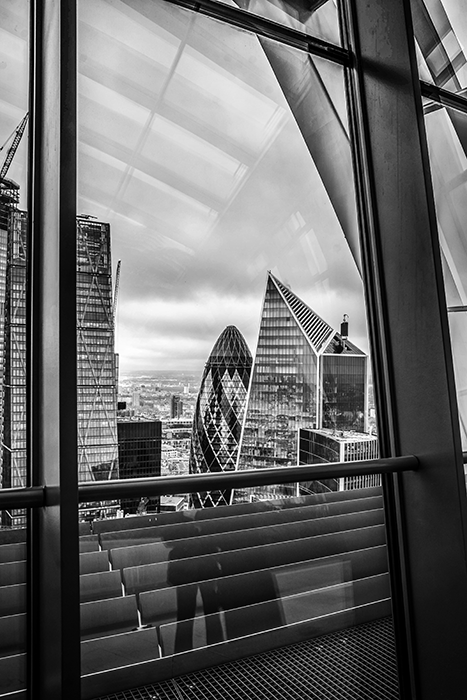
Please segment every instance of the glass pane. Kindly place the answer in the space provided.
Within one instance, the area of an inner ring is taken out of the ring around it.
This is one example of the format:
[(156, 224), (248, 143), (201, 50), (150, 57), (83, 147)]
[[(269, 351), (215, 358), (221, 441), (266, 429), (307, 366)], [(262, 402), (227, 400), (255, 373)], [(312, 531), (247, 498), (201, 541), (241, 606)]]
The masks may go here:
[(278, 23), (306, 33), (312, 36), (337, 45), (341, 44), (338, 10), (338, 3), (334, 0), (313, 0), (309, 2), (290, 0), (218, 0), (220, 1), (274, 21)]
[(434, 189), (448, 309), (455, 370), (463, 449), (467, 451), (467, 376), (466, 372), (467, 324), (467, 191), (466, 187), (467, 159), (467, 115), (454, 110), (446, 109), (427, 101), (425, 105), (425, 120), (429, 145), (431, 169)]
[[(117, 421), (118, 476), (199, 474), (278, 466), (364, 459), (377, 455), (377, 432), (370, 390), (368, 348), (343, 68), (166, 3), (79, 2), (79, 210), (83, 224), (99, 231), (103, 284), (92, 279), (97, 300), (83, 303), (82, 314), (93, 313), (93, 333), (106, 332), (107, 359), (117, 352), (118, 390), (98, 429)], [(153, 502), (144, 495), (116, 503), (115, 518), (99, 504), (89, 504), (81, 526), (82, 697), (97, 697), (243, 657), (361, 624), (389, 650), (381, 657), (390, 689), (380, 697), (397, 697), (391, 642), (380, 630), (391, 622), (386, 551), (379, 476), (361, 482), (330, 479), (246, 489), (185, 492), (181, 487)], [(98, 385), (88, 383), (81, 430), (100, 397)], [(326, 455), (315, 445), (329, 445)]]
[[(28, 223), (27, 210), (27, 121), (28, 99), (28, 23), (29, 7), (27, 2), (0, 0), (0, 273), (0, 488), (28, 486), (26, 435), (26, 276)], [(19, 509), (0, 510), (0, 697), (26, 688), (26, 530), (27, 512)]]
[(467, 27), (464, 0), (411, 0), (411, 5), (420, 75), (421, 79), (431, 82), (437, 86), (456, 93), (461, 92), (467, 87), (467, 60), (466, 56), (467, 40)]

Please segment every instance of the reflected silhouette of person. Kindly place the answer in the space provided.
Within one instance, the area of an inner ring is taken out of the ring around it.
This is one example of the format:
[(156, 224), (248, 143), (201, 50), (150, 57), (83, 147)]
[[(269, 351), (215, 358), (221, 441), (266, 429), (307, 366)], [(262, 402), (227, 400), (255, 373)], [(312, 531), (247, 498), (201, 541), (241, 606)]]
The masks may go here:
[[(223, 641), (224, 635), (220, 618), (218, 614), (222, 609), (219, 598), (218, 580), (223, 574), (220, 560), (217, 555), (221, 552), (219, 547), (214, 545), (210, 546), (209, 538), (202, 538), (202, 549), (198, 552), (199, 548), (196, 537), (172, 542), (169, 557), (167, 581), (176, 588), (177, 596), (177, 626), (174, 653), (188, 650), (193, 648), (193, 620), (197, 615), (197, 598), (200, 593), (202, 604), (202, 614), (206, 616), (213, 615), (206, 619), (206, 644), (211, 644)], [(197, 580), (201, 575), (203, 580)], [(198, 533), (201, 528), (197, 527)]]

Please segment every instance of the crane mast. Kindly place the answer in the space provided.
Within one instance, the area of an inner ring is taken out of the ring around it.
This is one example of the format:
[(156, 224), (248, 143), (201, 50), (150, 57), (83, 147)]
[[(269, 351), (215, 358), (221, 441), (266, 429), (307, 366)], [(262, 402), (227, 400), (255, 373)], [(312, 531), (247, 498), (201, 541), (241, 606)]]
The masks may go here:
[(118, 260), (116, 272), (114, 292), (113, 302), (112, 315), (113, 321), (115, 326), (115, 321), (117, 305), (118, 297), (119, 286), (120, 276), (121, 260)]
[[(29, 114), (28, 111), (16, 128), (11, 146), (8, 150), (5, 160), (1, 168), (0, 175), (0, 181), (5, 179), (18, 147), (25, 130), (27, 123)], [(2, 151), (6, 144), (9, 140), (8, 138), (7, 141), (0, 149)]]

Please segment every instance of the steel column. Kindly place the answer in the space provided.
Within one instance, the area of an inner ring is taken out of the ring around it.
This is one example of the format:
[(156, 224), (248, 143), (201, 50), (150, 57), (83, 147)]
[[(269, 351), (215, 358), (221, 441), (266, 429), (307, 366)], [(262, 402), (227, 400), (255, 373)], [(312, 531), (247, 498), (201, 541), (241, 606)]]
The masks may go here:
[(76, 9), (74, 0), (36, 0), (32, 5), (32, 48), (29, 209), (31, 227), (30, 250), (30, 302), (31, 306), (29, 371), (32, 382), (29, 398), (30, 412), (30, 430), (29, 439), (32, 486), (45, 486), (45, 505), (31, 513), (30, 642), (29, 652), (30, 697), (51, 700), (80, 698), (80, 647), (78, 529), (76, 385), (76, 170)]
[(435, 700), (441, 697), (457, 697), (467, 682), (467, 670), (463, 658), (463, 640), (467, 627), (466, 498), (451, 352), (439, 248), (409, 2), (405, 0), (348, 0), (346, 6), (350, 29), (350, 43), (355, 59), (351, 89), (363, 241), (364, 273), (368, 307), (382, 453), (383, 457), (417, 453), (420, 463), (419, 470), (385, 478), (385, 501), (392, 576), (394, 617), (400, 657), (402, 697)]

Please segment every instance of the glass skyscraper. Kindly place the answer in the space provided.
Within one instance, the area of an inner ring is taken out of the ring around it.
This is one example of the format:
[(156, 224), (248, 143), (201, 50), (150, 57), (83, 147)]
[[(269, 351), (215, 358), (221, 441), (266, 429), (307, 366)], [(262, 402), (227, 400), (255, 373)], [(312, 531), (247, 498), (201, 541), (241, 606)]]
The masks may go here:
[[(116, 408), (116, 371), (114, 351), (114, 324), (112, 302), (110, 239), (110, 224), (77, 217), (77, 303), (78, 449), (79, 481), (86, 481), (118, 477), (118, 450)], [(5, 299), (4, 322), (0, 317), (0, 328), (2, 332), (1, 352), (3, 357), (2, 398), (3, 404), (2, 475), (1, 488), (26, 486), (27, 451), (26, 444), (26, 352), (27, 214), (13, 207), (9, 215), (6, 233), (2, 227), (0, 235), (0, 265), (3, 264), (3, 238), (7, 239), (5, 290), (0, 287), (0, 302)], [(24, 517), (12, 512), (8, 525), (22, 525)]]
[[(117, 423), (118, 435), (119, 475), (120, 479), (155, 477), (161, 477), (161, 455), (162, 425), (161, 421), (137, 420), (121, 420)], [(139, 506), (144, 506), (144, 509), (150, 512), (159, 511), (160, 497), (122, 499), (121, 508), (126, 513), (137, 513)]]
[[(299, 429), (299, 465), (310, 464), (357, 461), (375, 459), (379, 458), (379, 451), (378, 438), (374, 435), (365, 434), (352, 431), (317, 430)], [(315, 493), (327, 491), (347, 490), (377, 486), (381, 485), (381, 478), (380, 474), (360, 476), (349, 476), (310, 482), (305, 485), (301, 484), (301, 491)]]
[[(3, 414), (2, 459), (2, 488), (26, 486), (27, 456), (26, 440), (27, 436), (26, 410), (26, 271), (27, 249), (26, 245), (27, 227), (27, 218), (26, 213), (12, 208), (8, 222), (5, 288), (1, 290), (5, 303), (2, 321), (1, 352), (3, 363), (2, 392)], [(24, 524), (24, 512), (13, 510), (3, 514), (4, 524), (10, 526)]]
[[(12, 221), (12, 217), (16, 211), (17, 203), (19, 196), (19, 186), (11, 180), (5, 179), (0, 181), (0, 446), (3, 442), (4, 416), (4, 392), (3, 388), (4, 378), (4, 339), (5, 316), (6, 284), (8, 233)], [(3, 449), (0, 448), (0, 487), (5, 477), (2, 466), (3, 460)]]
[(269, 272), (264, 300), (257, 347), (241, 445), (238, 469), (296, 465), (298, 458), (298, 428), (316, 428), (337, 426), (341, 429), (364, 430), (367, 399), (367, 356), (323, 320), (285, 285)]
[[(241, 431), (252, 364), (252, 356), (242, 335), (235, 326), (228, 326), (218, 338), (207, 361), (202, 379), (194, 416), (189, 470), (191, 474), (234, 470), (236, 467)], [(197, 507), (205, 507), (231, 504), (231, 490), (195, 493), (191, 495), (192, 506)]]
[(112, 286), (110, 224), (83, 217), (77, 217), (77, 288), (78, 420), (78, 458), (79, 480), (84, 481), (109, 479), (118, 477), (118, 446), (116, 404), (116, 364), (114, 350), (114, 326)]

